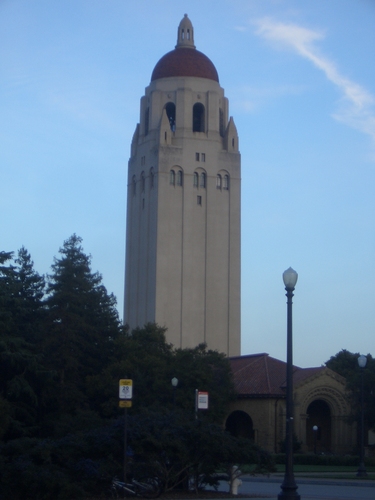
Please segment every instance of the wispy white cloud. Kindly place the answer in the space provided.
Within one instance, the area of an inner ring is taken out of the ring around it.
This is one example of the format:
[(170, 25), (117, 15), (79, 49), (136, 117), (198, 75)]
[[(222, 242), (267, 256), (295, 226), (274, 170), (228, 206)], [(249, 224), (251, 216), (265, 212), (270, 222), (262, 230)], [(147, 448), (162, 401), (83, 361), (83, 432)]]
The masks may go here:
[(294, 24), (288, 24), (275, 21), (269, 18), (263, 18), (255, 21), (256, 29), (256, 34), (276, 44), (279, 49), (283, 47), (291, 49), (314, 64), (314, 66), (323, 71), (328, 80), (334, 84), (342, 93), (342, 98), (338, 110), (332, 115), (336, 120), (340, 121), (369, 135), (375, 143), (375, 115), (373, 106), (375, 102), (374, 96), (360, 85), (354, 82), (342, 75), (334, 63), (326, 57), (322, 55), (316, 45), (317, 41), (324, 39), (325, 35), (324, 32), (305, 28)]

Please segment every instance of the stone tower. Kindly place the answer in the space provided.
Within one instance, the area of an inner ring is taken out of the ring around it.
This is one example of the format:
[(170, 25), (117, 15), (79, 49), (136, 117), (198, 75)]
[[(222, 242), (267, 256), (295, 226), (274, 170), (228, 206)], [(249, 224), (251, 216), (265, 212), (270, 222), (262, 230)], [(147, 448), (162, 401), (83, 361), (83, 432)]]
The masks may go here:
[(210, 59), (195, 48), (193, 25), (186, 14), (178, 27), (177, 46), (160, 59), (153, 70), (150, 83), (141, 99), (140, 116), (132, 141), (128, 172), (125, 297), (124, 320), (132, 328), (151, 322), (167, 327), (166, 338), (176, 347), (193, 347), (202, 343), (229, 356), (240, 355), (240, 194), (241, 172), (237, 129), (232, 118), (228, 116), (228, 101), (220, 84), (217, 71)]

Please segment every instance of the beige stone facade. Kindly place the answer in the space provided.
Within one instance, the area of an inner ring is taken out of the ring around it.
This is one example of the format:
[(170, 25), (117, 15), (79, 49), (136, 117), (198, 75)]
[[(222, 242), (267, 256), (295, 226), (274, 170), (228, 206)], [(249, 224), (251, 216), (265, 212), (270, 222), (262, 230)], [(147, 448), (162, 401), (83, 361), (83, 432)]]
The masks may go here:
[(128, 166), (125, 301), (124, 308), (124, 320), (132, 328), (151, 322), (167, 327), (167, 340), (177, 347), (193, 347), (204, 342), (210, 347), (231, 356), (240, 354), (240, 193), (241, 173), (237, 131), (233, 120), (229, 115), (229, 105), (219, 81), (215, 67), (209, 59), (195, 48), (193, 27), (186, 14), (179, 26), (176, 48), (161, 58), (154, 69), (150, 83), (141, 99), (140, 122), (136, 128), (131, 146), (131, 155)]
[[(271, 358), (267, 353), (233, 358), (231, 362), (238, 398), (230, 407), (226, 421), (226, 428), (235, 434), (252, 438), (258, 445), (271, 452), (279, 452), (280, 442), (285, 439), (286, 399), (285, 383), (286, 373), (286, 366), (284, 362)], [(294, 389), (294, 431), (298, 439), (302, 444), (301, 452), (332, 453), (343, 454), (353, 452), (356, 446), (356, 426), (349, 421), (350, 410), (345, 387), (345, 379), (326, 367), (310, 368), (305, 369), (294, 367), (293, 381)], [(315, 425), (317, 430), (312, 430)]]

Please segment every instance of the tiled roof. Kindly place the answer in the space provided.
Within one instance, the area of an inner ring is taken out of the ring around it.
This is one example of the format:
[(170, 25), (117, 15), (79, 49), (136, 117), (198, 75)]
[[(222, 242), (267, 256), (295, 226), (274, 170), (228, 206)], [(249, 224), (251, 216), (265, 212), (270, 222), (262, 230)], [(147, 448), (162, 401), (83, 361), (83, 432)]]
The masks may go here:
[[(234, 378), (235, 388), (240, 397), (285, 397), (286, 377), (286, 363), (277, 359), (271, 357), (265, 353), (257, 354), (230, 358), (230, 362)], [(324, 369), (324, 367), (310, 368), (303, 369), (295, 366), (293, 368), (293, 382), (296, 386), (301, 383), (306, 379)]]
[(151, 77), (151, 81), (163, 78), (174, 77), (190, 77), (188, 76), (210, 79), (218, 82), (219, 80), (217, 71), (214, 65), (206, 55), (199, 51), (193, 48), (182, 48), (180, 47), (173, 50), (164, 55), (158, 62), (154, 69)]

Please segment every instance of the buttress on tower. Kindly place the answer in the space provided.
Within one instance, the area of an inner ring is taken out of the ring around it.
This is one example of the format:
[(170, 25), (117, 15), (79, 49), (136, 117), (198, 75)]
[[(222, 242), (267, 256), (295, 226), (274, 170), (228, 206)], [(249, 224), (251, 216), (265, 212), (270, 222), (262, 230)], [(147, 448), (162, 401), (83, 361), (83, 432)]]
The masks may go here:
[(150, 83), (141, 99), (140, 116), (131, 144), (131, 155), (128, 166), (125, 302), (124, 307), (124, 320), (130, 328), (143, 327), (148, 321), (167, 327), (166, 339), (177, 348), (194, 347), (202, 343), (229, 356), (240, 356), (240, 201), (241, 165), (237, 131), (232, 117), (228, 118), (228, 101), (220, 84), (217, 71), (210, 59), (195, 48), (192, 24), (186, 13), (179, 26), (176, 47), (161, 58), (154, 68)]

